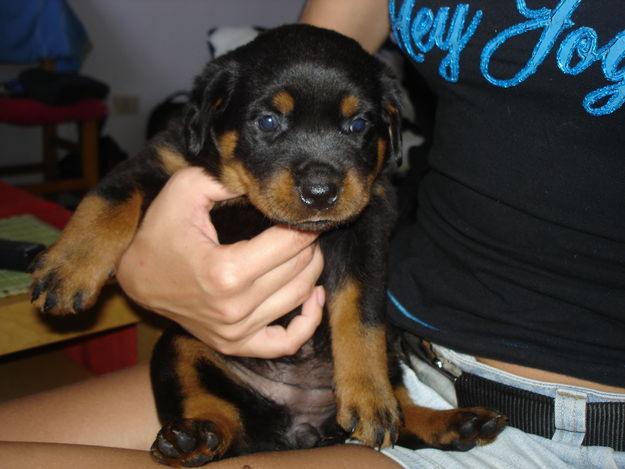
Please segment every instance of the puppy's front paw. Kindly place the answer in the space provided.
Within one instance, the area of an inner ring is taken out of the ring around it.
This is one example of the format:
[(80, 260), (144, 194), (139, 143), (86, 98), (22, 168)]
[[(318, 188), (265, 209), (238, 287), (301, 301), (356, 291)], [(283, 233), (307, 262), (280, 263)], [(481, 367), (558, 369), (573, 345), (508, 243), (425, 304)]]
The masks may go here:
[(400, 408), (390, 386), (376, 387), (373, 382), (363, 386), (351, 386), (338, 392), (337, 401), (338, 408), (337, 419), (338, 423), (347, 433), (367, 446), (375, 448), (382, 448), (391, 446), (397, 441), (398, 433), (402, 419)]
[(479, 407), (473, 408), (462, 408), (449, 411), (446, 428), (442, 429), (436, 436), (435, 445), (446, 449), (450, 449), (460, 451), (466, 451), (478, 445), (483, 445), (494, 441), (497, 436), (506, 426), (508, 421), (507, 417), (491, 410)]
[(80, 312), (93, 305), (105, 281), (112, 276), (114, 269), (113, 264), (105, 259), (98, 251), (97, 246), (83, 245), (72, 245), (64, 240), (44, 253), (35, 261), (31, 291), (31, 302), (45, 314), (59, 315)]
[(409, 406), (404, 408), (407, 426), (402, 429), (398, 443), (403, 446), (413, 449), (429, 447), (455, 451), (467, 451), (476, 446), (487, 444), (495, 440), (497, 436), (505, 427), (508, 421), (506, 417), (488, 409), (477, 407), (446, 410), (436, 410), (419, 407)]
[(113, 203), (97, 195), (88, 195), (81, 203), (57, 242), (37, 259), (33, 267), (32, 302), (45, 313), (57, 315), (79, 312), (93, 305), (103, 285), (114, 273), (115, 266), (133, 238), (139, 220), (143, 198), (136, 192), (129, 195), (126, 201)]
[(152, 457), (160, 463), (172, 466), (196, 467), (221, 458), (227, 449), (217, 427), (213, 422), (203, 420), (181, 419), (165, 425), (159, 432), (151, 448)]

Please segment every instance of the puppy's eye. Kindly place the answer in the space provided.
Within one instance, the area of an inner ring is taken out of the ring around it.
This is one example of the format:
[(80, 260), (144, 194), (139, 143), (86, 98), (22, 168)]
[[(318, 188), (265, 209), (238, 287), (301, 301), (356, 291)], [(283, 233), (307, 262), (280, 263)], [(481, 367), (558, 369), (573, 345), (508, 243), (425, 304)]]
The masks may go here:
[(367, 124), (367, 121), (363, 118), (359, 117), (354, 119), (349, 123), (348, 130), (351, 133), (359, 133), (363, 132), (366, 128)]
[(259, 118), (257, 122), (259, 129), (265, 132), (271, 132), (277, 130), (279, 123), (277, 117), (273, 115), (269, 114), (268, 115), (264, 115)]

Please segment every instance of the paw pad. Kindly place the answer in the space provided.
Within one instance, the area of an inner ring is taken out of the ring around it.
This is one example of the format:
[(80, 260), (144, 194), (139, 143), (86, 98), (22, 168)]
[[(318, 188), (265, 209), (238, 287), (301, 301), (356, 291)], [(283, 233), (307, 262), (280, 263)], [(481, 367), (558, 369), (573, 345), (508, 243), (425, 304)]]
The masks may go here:
[(174, 466), (193, 467), (201, 466), (220, 457), (221, 453), (218, 448), (221, 441), (215, 425), (209, 421), (199, 421), (188, 419), (180, 419), (164, 426), (159, 432), (151, 449), (151, 453), (154, 459), (161, 463)]

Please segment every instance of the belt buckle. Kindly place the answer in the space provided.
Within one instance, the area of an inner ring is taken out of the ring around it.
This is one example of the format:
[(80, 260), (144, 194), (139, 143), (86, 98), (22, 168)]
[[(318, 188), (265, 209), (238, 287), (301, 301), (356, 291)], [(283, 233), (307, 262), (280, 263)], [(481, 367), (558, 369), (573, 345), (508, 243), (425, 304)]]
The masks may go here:
[(436, 370), (447, 378), (454, 384), (463, 372), (457, 367), (444, 358), (438, 356), (432, 347), (432, 343), (410, 333), (404, 332), (402, 335), (402, 349), (406, 355), (413, 354)]

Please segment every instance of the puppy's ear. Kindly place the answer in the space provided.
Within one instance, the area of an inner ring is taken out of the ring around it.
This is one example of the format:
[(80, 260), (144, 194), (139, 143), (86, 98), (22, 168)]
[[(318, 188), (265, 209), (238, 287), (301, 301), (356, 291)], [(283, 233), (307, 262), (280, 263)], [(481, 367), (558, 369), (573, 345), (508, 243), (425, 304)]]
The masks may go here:
[(402, 162), (402, 145), (401, 122), (401, 92), (395, 77), (386, 67), (383, 71), (381, 80), (383, 89), (382, 97), (383, 117), (388, 126), (390, 146), (390, 156), (398, 167)]
[(217, 118), (225, 112), (235, 87), (236, 71), (233, 64), (215, 61), (208, 64), (200, 76), (196, 78), (184, 118), (184, 135), (187, 152), (191, 156), (198, 156), (207, 144), (207, 140), (212, 140), (212, 130)]

